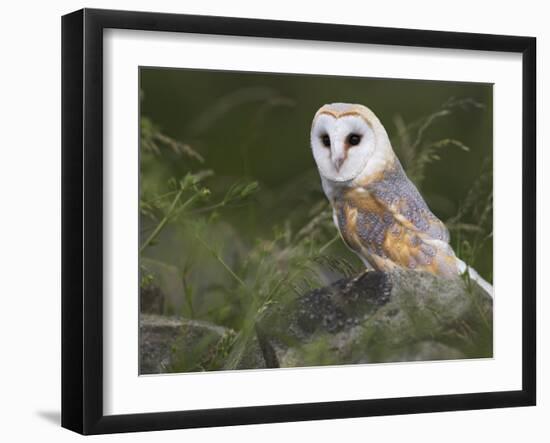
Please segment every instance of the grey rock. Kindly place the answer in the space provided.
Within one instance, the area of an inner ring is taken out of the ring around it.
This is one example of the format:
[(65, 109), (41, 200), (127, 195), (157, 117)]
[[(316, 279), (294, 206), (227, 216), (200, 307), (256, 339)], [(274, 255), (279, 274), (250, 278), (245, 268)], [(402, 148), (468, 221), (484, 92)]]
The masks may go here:
[(202, 321), (148, 314), (141, 314), (140, 319), (140, 374), (155, 374), (173, 372), (182, 372), (219, 369), (228, 353), (223, 349), (232, 342), (234, 335), (232, 330)]
[(409, 361), (442, 360), (466, 358), (492, 358), (492, 298), (477, 285), (462, 278), (444, 279), (417, 271), (397, 271), (390, 274), (371, 271), (353, 278), (343, 279), (329, 286), (309, 292), (290, 301), (273, 305), (257, 324), (248, 333), (242, 331), (224, 367), (230, 369), (309, 366)]

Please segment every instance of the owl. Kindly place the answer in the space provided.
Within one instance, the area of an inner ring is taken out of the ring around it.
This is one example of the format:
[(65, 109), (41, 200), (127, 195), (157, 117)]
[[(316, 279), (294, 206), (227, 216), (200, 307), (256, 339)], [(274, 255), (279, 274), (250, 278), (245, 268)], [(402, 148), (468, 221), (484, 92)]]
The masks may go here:
[(408, 178), (394, 152), (384, 127), (374, 113), (364, 105), (341, 103), (323, 105), (314, 116), (311, 129), (311, 149), (320, 174), (322, 187), (333, 208), (333, 219), (345, 244), (360, 257), (367, 268), (388, 272), (403, 268), (427, 272), (446, 278), (451, 278), (468, 270), (470, 277), (492, 295), (492, 286), (456, 256), (449, 243), (449, 233), (445, 225), (431, 211), (415, 186)]

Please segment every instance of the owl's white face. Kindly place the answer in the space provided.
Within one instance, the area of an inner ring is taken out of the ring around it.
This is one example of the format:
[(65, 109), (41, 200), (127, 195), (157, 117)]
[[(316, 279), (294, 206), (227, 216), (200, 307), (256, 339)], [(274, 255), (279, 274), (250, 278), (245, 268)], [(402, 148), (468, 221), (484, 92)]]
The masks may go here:
[(374, 153), (376, 140), (374, 131), (364, 118), (359, 113), (350, 113), (342, 115), (329, 112), (324, 112), (322, 107), (313, 120), (311, 132), (311, 146), (316, 163), (321, 174), (324, 178), (335, 182), (345, 182), (355, 179), (365, 168), (367, 163)]

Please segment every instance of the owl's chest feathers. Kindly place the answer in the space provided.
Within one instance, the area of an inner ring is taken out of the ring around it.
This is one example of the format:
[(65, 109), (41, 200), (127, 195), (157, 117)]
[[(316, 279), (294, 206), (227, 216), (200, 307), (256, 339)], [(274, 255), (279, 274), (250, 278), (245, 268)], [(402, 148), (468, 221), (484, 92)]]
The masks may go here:
[(379, 202), (368, 187), (359, 187), (343, 189), (333, 197), (333, 206), (337, 223), (343, 238), (350, 248), (362, 254), (368, 259), (374, 254), (382, 258), (386, 257), (383, 246), (387, 232), (394, 223), (393, 215)]

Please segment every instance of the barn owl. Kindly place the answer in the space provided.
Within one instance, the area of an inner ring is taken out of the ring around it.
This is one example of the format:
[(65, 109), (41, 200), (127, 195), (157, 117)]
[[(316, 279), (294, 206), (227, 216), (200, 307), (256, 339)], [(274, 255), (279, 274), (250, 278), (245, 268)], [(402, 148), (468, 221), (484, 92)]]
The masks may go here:
[(334, 222), (345, 244), (361, 258), (367, 268), (388, 272), (397, 268), (404, 268), (423, 271), (447, 278), (462, 274), (467, 269), (471, 278), (492, 295), (492, 286), (456, 256), (449, 243), (449, 234), (447, 228), (430, 210), (413, 183), (409, 180), (393, 150), (385, 129), (374, 113), (363, 105), (340, 103), (323, 105), (314, 116), (311, 131), (311, 148), (320, 174), (323, 189), (332, 206)]

